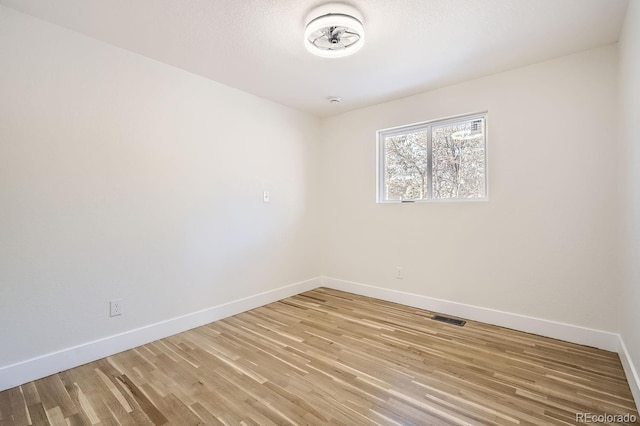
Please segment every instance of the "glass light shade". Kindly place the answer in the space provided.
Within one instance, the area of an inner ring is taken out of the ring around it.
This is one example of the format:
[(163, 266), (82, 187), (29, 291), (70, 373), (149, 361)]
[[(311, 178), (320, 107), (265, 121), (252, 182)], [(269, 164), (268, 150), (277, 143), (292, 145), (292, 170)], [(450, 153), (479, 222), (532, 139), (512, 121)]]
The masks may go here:
[(357, 19), (349, 15), (343, 14), (326, 14), (312, 20), (307, 24), (304, 35), (306, 48), (315, 55), (328, 58), (334, 58), (347, 56), (356, 52), (361, 49), (364, 43), (364, 29), (362, 23)]

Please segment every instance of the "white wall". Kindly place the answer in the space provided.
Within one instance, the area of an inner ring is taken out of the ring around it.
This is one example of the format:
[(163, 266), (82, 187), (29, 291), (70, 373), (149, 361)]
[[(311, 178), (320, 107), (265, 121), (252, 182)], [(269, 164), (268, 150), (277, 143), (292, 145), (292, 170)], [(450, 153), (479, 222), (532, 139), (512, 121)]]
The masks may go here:
[[(638, 312), (640, 274), (634, 261), (639, 255), (640, 207), (633, 195), (638, 193), (640, 151), (632, 136), (638, 133), (638, 62), (638, 6), (631, 6), (622, 49), (621, 85), (629, 163), (626, 206), (620, 203), (621, 158), (617, 130), (617, 46), (605, 47), (317, 121), (312, 117), (43, 22), (0, 6), (0, 343), (0, 367), (317, 276), (323, 275), (432, 297), (618, 333), (619, 299), (625, 300), (623, 336), (639, 365)], [(489, 111), (489, 203), (375, 204), (375, 130), (484, 109)], [(627, 243), (627, 289), (620, 291), (623, 229), (632, 229)], [(125, 316), (108, 318), (108, 299), (124, 298)], [(261, 203), (262, 189), (271, 190), (272, 203)], [(404, 280), (394, 279), (396, 265), (404, 267)], [(620, 221), (620, 211), (632, 211), (627, 224)]]
[[(22, 360), (318, 276), (315, 227), (316, 197), (315, 193), (318, 119), (1, 7), (0, 11), (0, 367)], [(124, 316), (108, 318), (108, 300), (124, 298)], [(262, 189), (271, 190), (272, 203), (262, 203)]]
[[(479, 79), (329, 118), (322, 121), (324, 273), (329, 277), (608, 331), (618, 331), (617, 314), (620, 251), (618, 210), (619, 152), (617, 141), (617, 46), (613, 45)], [(489, 202), (461, 203), (375, 204), (376, 130), (410, 123), (488, 110)], [(405, 279), (395, 280), (395, 266), (403, 266)]]
[[(622, 142), (625, 148), (625, 154), (622, 158), (621, 165), (626, 167), (626, 199), (621, 211), (626, 214), (625, 223), (626, 271), (621, 302), (621, 334), (635, 367), (640, 369), (640, 135), (640, 1), (630, 1), (620, 44), (620, 66), (621, 134)], [(640, 393), (635, 398), (639, 404)]]

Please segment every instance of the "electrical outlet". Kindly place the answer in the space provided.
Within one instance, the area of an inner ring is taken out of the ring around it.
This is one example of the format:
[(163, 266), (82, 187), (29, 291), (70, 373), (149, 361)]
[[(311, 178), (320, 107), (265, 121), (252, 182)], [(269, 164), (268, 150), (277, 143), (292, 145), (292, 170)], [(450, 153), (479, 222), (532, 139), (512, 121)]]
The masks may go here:
[(399, 266), (397, 266), (396, 269), (396, 279), (403, 279), (403, 267)]
[(263, 194), (263, 202), (265, 203), (269, 203), (270, 201), (270, 195), (269, 191), (264, 191)]
[(118, 316), (122, 315), (123, 302), (122, 299), (116, 299), (110, 301), (110, 315), (111, 317)]

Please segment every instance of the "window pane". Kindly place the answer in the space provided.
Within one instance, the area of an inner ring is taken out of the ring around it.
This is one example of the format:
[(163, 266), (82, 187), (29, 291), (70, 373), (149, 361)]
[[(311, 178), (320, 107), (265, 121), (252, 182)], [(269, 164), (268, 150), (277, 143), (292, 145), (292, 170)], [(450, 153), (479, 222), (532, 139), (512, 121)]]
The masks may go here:
[(472, 119), (474, 120), (432, 127), (433, 182), (433, 199), (453, 199), (484, 198), (486, 194), (485, 163), (485, 146), (484, 119)]
[(401, 135), (389, 136), (384, 139), (384, 164), (385, 200), (417, 200), (428, 199), (428, 131), (420, 131)]

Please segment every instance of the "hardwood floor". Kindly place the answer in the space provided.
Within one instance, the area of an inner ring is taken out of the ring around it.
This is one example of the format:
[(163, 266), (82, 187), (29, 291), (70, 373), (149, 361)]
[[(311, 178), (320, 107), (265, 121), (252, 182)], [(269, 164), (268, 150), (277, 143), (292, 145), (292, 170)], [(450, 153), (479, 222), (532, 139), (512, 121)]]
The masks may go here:
[(430, 312), (328, 289), (317, 289), (24, 385), (0, 393), (0, 425), (83, 424), (161, 425), (220, 424), (266, 425), (270, 424), (417, 425), (469, 424), (532, 425), (576, 424), (576, 413), (638, 415), (617, 354), (470, 321), (463, 327), (432, 321)]

